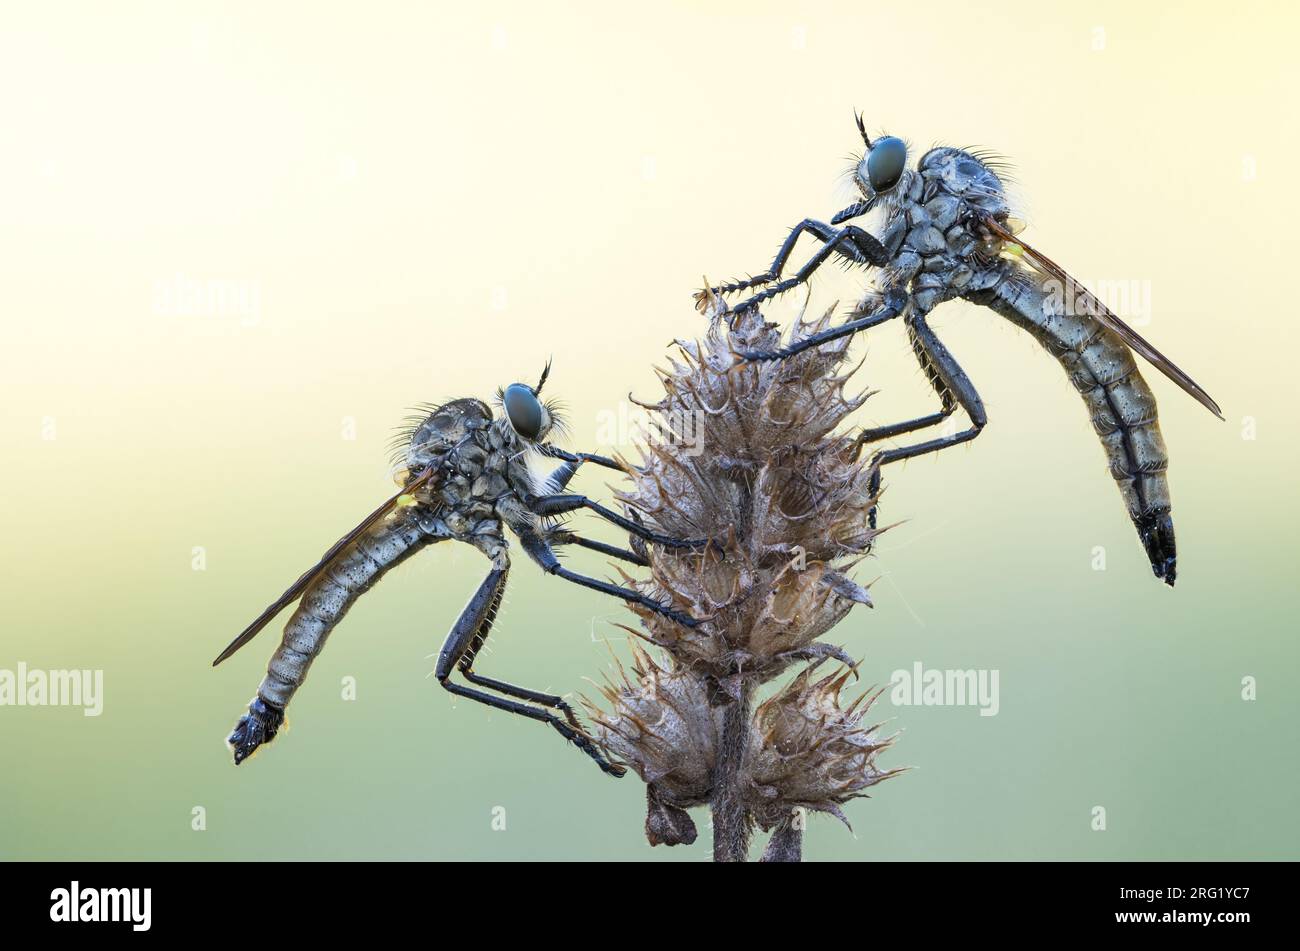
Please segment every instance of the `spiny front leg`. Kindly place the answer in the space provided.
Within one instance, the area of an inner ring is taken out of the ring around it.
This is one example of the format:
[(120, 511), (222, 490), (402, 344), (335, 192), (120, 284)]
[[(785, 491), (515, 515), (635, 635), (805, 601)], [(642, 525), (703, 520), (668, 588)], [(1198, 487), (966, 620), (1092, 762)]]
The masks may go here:
[[(553, 545), (572, 544), (605, 554), (642, 567), (646, 567), (650, 564), (644, 557), (635, 552), (601, 542), (582, 538), (571, 532), (561, 529), (556, 529), (547, 536)], [(545, 483), (552, 492), (559, 492), (567, 486), (581, 464), (588, 459), (594, 461), (605, 458), (588, 454), (575, 454), (550, 474)], [(610, 460), (610, 466), (623, 472), (622, 467)]]
[(739, 314), (807, 282), (812, 276), (833, 254), (837, 253), (853, 264), (887, 265), (891, 259), (889, 251), (871, 234), (856, 226), (850, 225), (831, 231), (823, 244), (793, 277), (770, 286), (734, 307), (733, 313)]
[(698, 550), (710, 547), (722, 552), (722, 544), (712, 539), (677, 539), (648, 529), (643, 525), (624, 517), (589, 498), (578, 493), (528, 497), (524, 502), (531, 512), (540, 516), (559, 515), (585, 508), (638, 537), (667, 548), (682, 548)]
[(537, 450), (543, 455), (564, 460), (569, 465), (561, 465), (551, 476), (551, 481), (561, 479), (559, 487), (563, 488), (576, 472), (578, 467), (587, 462), (622, 473), (626, 471), (620, 463), (608, 457), (594, 453), (570, 452), (548, 444), (541, 444)]
[(746, 351), (739, 354), (743, 361), (766, 361), (787, 359), (813, 348), (886, 322), (898, 316), (907, 304), (906, 294), (899, 289), (889, 293), (879, 309), (871, 314), (799, 340), (786, 347), (771, 351)]
[(823, 242), (830, 240), (834, 235), (835, 229), (825, 223), (812, 219), (805, 219), (791, 230), (768, 269), (745, 280), (720, 285), (698, 292), (695, 296), (697, 308), (703, 312), (706, 308), (711, 296), (722, 296), (769, 283), (779, 277), (799, 238), (805, 232), (811, 233)]
[(731, 312), (740, 313), (805, 282), (818, 267), (832, 254), (838, 254), (851, 264), (873, 264), (879, 266), (889, 262), (891, 256), (885, 247), (870, 233), (854, 225), (838, 228), (814, 219), (806, 219), (793, 228), (781, 247), (768, 270), (743, 281), (720, 285), (695, 293), (696, 308), (705, 313), (714, 298), (755, 287), (768, 285), (780, 276), (800, 237), (806, 232), (813, 235), (824, 244), (793, 278), (783, 281), (736, 306)]

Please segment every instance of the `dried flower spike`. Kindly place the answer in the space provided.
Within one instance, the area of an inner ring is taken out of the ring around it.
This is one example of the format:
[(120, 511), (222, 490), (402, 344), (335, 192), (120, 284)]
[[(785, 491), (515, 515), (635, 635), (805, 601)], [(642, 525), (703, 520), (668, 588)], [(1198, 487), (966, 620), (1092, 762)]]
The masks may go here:
[[(744, 860), (753, 826), (774, 831), (765, 860), (798, 860), (803, 809), (843, 815), (841, 805), (897, 771), (878, 769), (875, 759), (892, 741), (860, 723), (874, 696), (843, 705), (839, 695), (853, 663), (840, 647), (821, 640), (856, 605), (871, 605), (867, 591), (848, 576), (854, 564), (869, 554), (875, 537), (873, 467), (858, 441), (839, 432), (840, 424), (866, 401), (867, 394), (850, 395), (845, 339), (783, 361), (744, 362), (737, 353), (779, 347), (782, 333), (753, 311), (714, 320), (704, 342), (678, 342), (678, 354), (660, 374), (665, 394), (652, 411), (639, 465), (629, 465), (632, 486), (619, 495), (629, 514), (676, 536), (727, 539), (725, 552), (684, 553), (652, 548), (650, 579), (632, 582), (643, 592), (706, 621), (692, 630), (641, 610), (642, 638), (663, 650), (658, 660), (633, 643), (633, 670), (603, 688), (608, 710), (589, 703), (597, 741), (633, 768), (647, 784), (647, 836), (652, 845), (690, 843), (696, 830), (685, 810), (708, 802), (713, 812), (715, 860)], [(799, 662), (809, 666), (755, 710), (755, 690)], [(791, 342), (828, 327), (831, 311), (818, 320), (794, 323)], [(830, 657), (850, 666), (815, 682), (813, 669)]]

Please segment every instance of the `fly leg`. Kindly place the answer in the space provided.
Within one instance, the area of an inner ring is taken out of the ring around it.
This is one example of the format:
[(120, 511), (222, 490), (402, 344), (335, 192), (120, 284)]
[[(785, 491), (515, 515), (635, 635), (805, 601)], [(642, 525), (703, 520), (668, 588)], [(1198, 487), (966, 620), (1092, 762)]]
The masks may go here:
[(927, 354), (923, 351), (915, 335), (909, 332), (912, 339), (912, 347), (920, 365), (939, 395), (942, 408), (937, 412), (909, 420), (883, 426), (863, 429), (856, 439), (857, 446), (901, 435), (941, 423), (950, 417), (957, 407), (957, 402), (952, 390), (937, 381), (934, 371), (930, 367)]
[(563, 463), (553, 470), (543, 483), (551, 493), (561, 492), (568, 484), (586, 459), (576, 454), (572, 454), (544, 445), (541, 450), (545, 454), (565, 459)]
[[(835, 226), (850, 218), (859, 216), (867, 210), (869, 203), (859, 202), (837, 213), (830, 224), (811, 218), (805, 219), (794, 227), (784, 241), (769, 269), (746, 280), (713, 287), (696, 295), (698, 307), (703, 308), (710, 295), (723, 295), (767, 284), (780, 276), (800, 237), (806, 232), (823, 242), (833, 241), (838, 230)], [(838, 252), (852, 263), (862, 263), (862, 259), (857, 252), (863, 250), (858, 247), (852, 248), (837, 248)], [(853, 231), (867, 234), (855, 227)], [(865, 246), (870, 246), (870, 242), (865, 242)]]
[[(573, 544), (595, 551), (647, 568), (649, 563), (644, 557), (632, 551), (592, 540), (582, 538), (568, 531), (557, 530), (549, 536), (553, 544)], [(598, 464), (608, 463), (609, 467), (622, 471), (622, 467), (611, 460), (592, 454), (573, 454), (565, 453), (561, 450), (553, 450), (567, 460), (552, 472), (545, 483), (554, 491), (558, 492), (564, 489), (584, 461), (591, 461)]]
[(866, 214), (875, 206), (876, 198), (867, 200), (859, 201), (837, 213), (831, 218), (831, 225), (839, 225), (848, 220)]
[(567, 464), (556, 469), (549, 478), (552, 483), (558, 482), (558, 488), (563, 488), (572, 477), (582, 463), (589, 462), (616, 471), (626, 473), (624, 467), (611, 458), (592, 453), (572, 453), (551, 445), (543, 444), (537, 448), (543, 455), (564, 460)]
[(614, 596), (649, 609), (675, 622), (687, 627), (696, 627), (700, 622), (679, 611), (658, 602), (632, 589), (620, 586), (573, 572), (561, 565), (551, 545), (541, 537), (529, 531), (520, 531), (519, 538), (524, 551), (548, 573), (584, 587)]
[(591, 550), (643, 567), (649, 567), (649, 561), (635, 552), (593, 540), (582, 538), (568, 531), (558, 531), (552, 538), (552, 543), (558, 545), (573, 544)]
[[(559, 696), (543, 693), (477, 674), (473, 670), (474, 660), (487, 639), (505, 591), (509, 567), (494, 567), (479, 587), (449, 633), (439, 656), (434, 675), (442, 687), (452, 693), (500, 710), (546, 723), (592, 758), (603, 771), (615, 777), (623, 775), (627, 768), (610, 762), (600, 751), (581, 725), (570, 705)], [(465, 679), (476, 686), (470, 687), (451, 681), (451, 674), (457, 669)], [(488, 692), (493, 691), (516, 699), (507, 699)], [(551, 710), (557, 710), (563, 716), (558, 716)]]
[[(942, 408), (939, 413), (880, 429), (906, 432), (931, 424), (926, 421), (936, 417), (940, 420), (951, 414), (954, 402), (966, 412), (972, 425), (961, 432), (936, 438), (909, 446), (883, 451), (879, 457), (881, 465), (939, 450), (974, 439), (987, 423), (987, 416), (980, 397), (967, 375), (929, 326), (923, 315), (917, 313), (912, 316), (908, 324), (914, 352), (923, 371), (940, 397)], [(871, 437), (872, 429), (858, 436), (859, 445)]]
[[(823, 222), (809, 218), (794, 226), (782, 244), (772, 263), (766, 271), (752, 276), (746, 280), (721, 285), (708, 289), (712, 294), (723, 295), (767, 284), (779, 277), (799, 238), (807, 231), (823, 242), (829, 241), (837, 229)], [(702, 302), (707, 299), (708, 294), (697, 294), (697, 299)]]
[(585, 496), (577, 494), (552, 494), (541, 496), (533, 496), (525, 500), (530, 511), (539, 516), (559, 515), (585, 508), (640, 538), (668, 548), (702, 549), (708, 546), (720, 547), (711, 539), (680, 540), (655, 532), (636, 522), (626, 518)]
[(743, 312), (806, 282), (819, 267), (835, 252), (854, 263), (884, 266), (892, 260), (892, 256), (887, 248), (866, 230), (850, 224), (836, 230), (819, 222), (813, 222), (821, 228), (828, 229), (818, 234), (825, 242), (794, 276), (770, 286), (734, 307), (733, 313)]
[(739, 354), (744, 360), (751, 361), (779, 360), (788, 358), (820, 345), (884, 323), (898, 316), (906, 306), (907, 298), (904, 292), (896, 289), (887, 293), (881, 307), (871, 314), (796, 341), (785, 347), (772, 351), (759, 351), (743, 352)]
[[(864, 431), (856, 438), (858, 448), (865, 442), (913, 431), (946, 420), (959, 405), (966, 413), (972, 425), (966, 430), (903, 447), (882, 451), (877, 456), (877, 467), (872, 477), (869, 488), (873, 495), (880, 489), (880, 467), (888, 463), (936, 451), (974, 439), (987, 423), (987, 416), (978, 393), (962, 368), (929, 326), (923, 314), (915, 313), (908, 319), (908, 328), (914, 354), (923, 371), (940, 398), (941, 408), (939, 412), (907, 421)], [(869, 524), (875, 528), (875, 507), (869, 514)]]

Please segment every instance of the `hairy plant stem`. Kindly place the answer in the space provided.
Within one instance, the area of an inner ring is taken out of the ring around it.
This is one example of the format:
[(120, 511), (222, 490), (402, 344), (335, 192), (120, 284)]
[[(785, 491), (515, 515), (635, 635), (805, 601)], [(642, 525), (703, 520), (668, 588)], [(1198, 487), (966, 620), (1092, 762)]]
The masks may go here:
[(713, 849), (715, 862), (746, 862), (753, 822), (746, 805), (744, 764), (750, 744), (752, 708), (752, 687), (748, 681), (742, 681), (740, 699), (725, 707), (713, 779), (713, 791), (710, 805), (713, 823)]

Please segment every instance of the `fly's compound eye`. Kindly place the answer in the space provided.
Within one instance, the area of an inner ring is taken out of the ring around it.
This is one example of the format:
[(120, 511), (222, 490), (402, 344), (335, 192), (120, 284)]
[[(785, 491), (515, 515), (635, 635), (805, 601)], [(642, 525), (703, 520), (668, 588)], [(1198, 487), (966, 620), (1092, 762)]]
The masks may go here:
[(528, 440), (536, 440), (540, 436), (544, 421), (544, 411), (541, 403), (532, 389), (525, 384), (515, 383), (505, 388), (502, 398), (502, 402), (510, 425), (520, 436)]
[(883, 136), (873, 142), (865, 161), (868, 179), (872, 189), (877, 193), (884, 193), (894, 188), (899, 182), (905, 169), (907, 154), (906, 144), (900, 139), (892, 136)]

